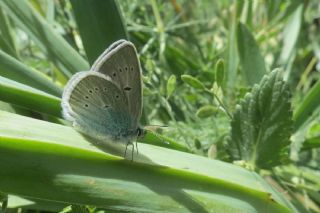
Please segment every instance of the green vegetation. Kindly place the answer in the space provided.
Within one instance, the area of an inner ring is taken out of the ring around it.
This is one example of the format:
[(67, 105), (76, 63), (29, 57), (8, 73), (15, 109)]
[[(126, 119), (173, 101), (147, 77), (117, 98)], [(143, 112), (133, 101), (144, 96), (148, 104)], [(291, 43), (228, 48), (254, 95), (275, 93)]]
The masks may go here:
[[(203, 1), (185, 0), (116, 1), (82, 0), (0, 0), (0, 212), (52, 211), (57, 212), (273, 212), (320, 212), (320, 126), (319, 122), (320, 100), (320, 4), (317, 0), (301, 1), (241, 0)], [(144, 87), (142, 125), (168, 126), (149, 133), (138, 142), (139, 154), (133, 153), (134, 162), (123, 158), (125, 146), (114, 144), (102, 148), (70, 127), (70, 123), (62, 119), (60, 102), (63, 89), (69, 78), (78, 71), (88, 70), (97, 57), (113, 42), (119, 39), (128, 39), (136, 45), (142, 67)]]

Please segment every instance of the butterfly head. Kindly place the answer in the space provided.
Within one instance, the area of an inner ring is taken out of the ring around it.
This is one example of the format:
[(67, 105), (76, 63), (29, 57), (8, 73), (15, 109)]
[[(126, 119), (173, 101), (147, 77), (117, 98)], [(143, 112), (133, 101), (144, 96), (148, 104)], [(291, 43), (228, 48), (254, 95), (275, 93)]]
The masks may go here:
[(140, 127), (138, 127), (137, 130), (137, 138), (143, 138), (146, 134), (146, 130)]

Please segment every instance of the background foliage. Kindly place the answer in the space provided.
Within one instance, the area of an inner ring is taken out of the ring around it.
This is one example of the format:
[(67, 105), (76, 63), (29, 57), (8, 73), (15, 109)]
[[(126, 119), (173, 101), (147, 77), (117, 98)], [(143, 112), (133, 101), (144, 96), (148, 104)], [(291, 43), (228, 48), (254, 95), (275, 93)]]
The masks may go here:
[[(319, 124), (320, 84), (319, 78), (320, 42), (320, 5), (317, 0), (297, 0), (275, 1), (268, 0), (240, 1), (181, 0), (161, 1), (107, 1), (94, 4), (85, 0), (39, 1), (41, 0), (17, 1), (3, 0), (0, 4), (0, 88), (1, 110), (59, 124), (67, 124), (61, 119), (60, 106), (60, 97), (67, 80), (77, 71), (86, 70), (108, 45), (120, 38), (127, 38), (135, 44), (139, 53), (144, 77), (144, 105), (141, 123), (145, 125), (152, 124), (170, 126), (161, 134), (173, 144), (170, 149), (183, 150), (198, 155), (239, 165), (257, 173), (294, 205), (297, 210), (303, 212), (320, 212), (320, 183), (319, 164), (320, 128)], [(162, 146), (166, 146), (148, 134), (144, 142)], [(64, 211), (80, 211), (78, 206)], [(6, 194), (1, 198), (6, 205)]]

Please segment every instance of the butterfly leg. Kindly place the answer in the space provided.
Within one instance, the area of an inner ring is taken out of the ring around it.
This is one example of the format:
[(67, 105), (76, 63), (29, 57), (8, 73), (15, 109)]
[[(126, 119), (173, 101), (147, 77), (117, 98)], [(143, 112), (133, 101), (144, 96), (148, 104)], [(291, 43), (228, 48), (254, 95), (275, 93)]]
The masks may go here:
[(132, 142), (128, 142), (132, 145), (132, 154), (131, 163), (133, 161), (134, 149), (134, 144)]
[(125, 158), (126, 157), (127, 147), (128, 147), (128, 143), (127, 143), (125, 148), (124, 157)]
[(126, 154), (128, 146), (131, 145), (132, 147), (132, 154), (131, 161), (133, 161), (134, 149), (134, 144), (132, 142), (128, 141), (126, 145), (124, 156), (125, 159), (126, 155)]
[(138, 150), (137, 139), (136, 141), (136, 150), (137, 156), (139, 154)]

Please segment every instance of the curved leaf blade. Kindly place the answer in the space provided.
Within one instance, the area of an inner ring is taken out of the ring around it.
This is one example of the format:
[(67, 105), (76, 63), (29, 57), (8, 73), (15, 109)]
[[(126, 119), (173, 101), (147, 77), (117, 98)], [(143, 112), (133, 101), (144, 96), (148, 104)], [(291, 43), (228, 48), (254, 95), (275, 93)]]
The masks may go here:
[[(294, 208), (254, 173), (232, 165), (181, 152), (174, 151), (143, 144), (139, 145), (140, 154), (131, 162), (99, 150), (88, 144), (85, 138), (71, 128), (4, 112), (0, 112), (0, 122), (4, 125), (0, 125), (0, 173), (1, 177), (0, 188), (3, 192), (58, 202), (95, 205), (112, 210), (136, 212), (146, 211), (151, 212), (167, 211), (176, 212), (188, 212), (219, 211), (227, 209), (231, 211), (239, 211), (244, 209), (248, 212), (293, 212)], [(113, 144), (104, 147), (107, 152), (123, 156), (124, 146)], [(230, 206), (230, 198), (234, 201)]]
[(57, 117), (61, 117), (61, 113), (60, 98), (46, 93), (33, 88), (5, 78), (0, 76), (0, 100), (13, 104), (19, 105), (19, 106), (28, 108), (32, 110), (52, 115)]
[(62, 93), (62, 89), (59, 87), (43, 74), (35, 70), (30, 68), (11, 56), (0, 50), (0, 76), (2, 76), (16, 81), (38, 89), (46, 92), (56, 96), (60, 96)]
[(252, 34), (251, 33), (244, 24), (240, 23), (239, 22), (237, 29), (237, 39), (238, 51), (242, 68), (242, 70), (247, 81), (249, 85), (253, 85), (261, 80), (264, 74), (266, 74), (266, 70), (264, 60), (259, 49), (258, 45), (255, 40)]
[(128, 37), (117, 2), (113, 0), (104, 1), (96, 0), (71, 0), (71, 2), (78, 27), (84, 48), (88, 58), (91, 65), (107, 47), (112, 43), (120, 39), (128, 39)]
[(10, 16), (39, 46), (39, 47), (64, 74), (64, 75), (69, 77), (73, 74), (79, 71), (84, 70), (88, 70), (89, 66), (87, 62), (61, 37), (46, 21), (42, 16), (37, 13), (35, 9), (31, 7), (29, 3), (25, 0), (15, 1), (8, 0), (0, 1), (0, 5), (8, 11)]

